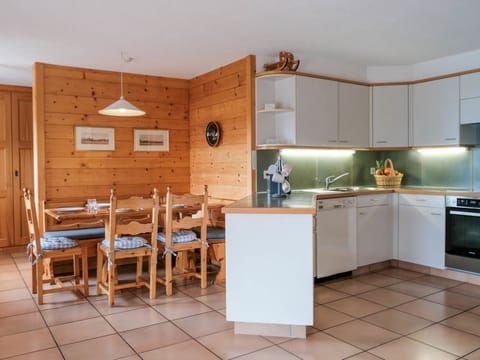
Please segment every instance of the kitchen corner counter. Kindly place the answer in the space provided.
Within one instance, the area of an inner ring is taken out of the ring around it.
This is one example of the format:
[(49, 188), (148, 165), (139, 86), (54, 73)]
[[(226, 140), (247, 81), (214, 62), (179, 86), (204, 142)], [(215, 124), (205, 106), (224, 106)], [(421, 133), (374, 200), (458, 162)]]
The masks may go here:
[(255, 214), (312, 214), (312, 215), (316, 213), (316, 207), (315, 205), (316, 195), (314, 194), (302, 192), (294, 192), (287, 197), (281, 198), (276, 198), (269, 196), (265, 193), (258, 193), (248, 196), (225, 207), (221, 210), (226, 214), (240, 213)]

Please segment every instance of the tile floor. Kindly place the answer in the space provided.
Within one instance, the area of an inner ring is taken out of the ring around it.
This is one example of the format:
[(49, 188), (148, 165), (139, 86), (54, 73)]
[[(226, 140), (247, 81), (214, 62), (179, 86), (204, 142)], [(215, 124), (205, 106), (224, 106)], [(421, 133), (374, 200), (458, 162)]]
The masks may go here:
[[(176, 287), (174, 296), (166, 297), (160, 287), (157, 299), (149, 300), (147, 292), (142, 290), (125, 291), (116, 296), (116, 306), (109, 307), (105, 296), (92, 296), (86, 299), (69, 292), (46, 295), (44, 305), (38, 306), (30, 291), (30, 265), (23, 253), (0, 254), (0, 359), (152, 359), (199, 360), (228, 359), (251, 360), (336, 359), (368, 360), (381, 359), (480, 359), (480, 286), (395, 268), (386, 269), (351, 278), (335, 280), (315, 286), (315, 313), (314, 326), (309, 328), (307, 340), (233, 334), (233, 325), (225, 320), (225, 284), (211, 285), (204, 291), (196, 283)], [(91, 293), (95, 294), (95, 286), (91, 285)]]

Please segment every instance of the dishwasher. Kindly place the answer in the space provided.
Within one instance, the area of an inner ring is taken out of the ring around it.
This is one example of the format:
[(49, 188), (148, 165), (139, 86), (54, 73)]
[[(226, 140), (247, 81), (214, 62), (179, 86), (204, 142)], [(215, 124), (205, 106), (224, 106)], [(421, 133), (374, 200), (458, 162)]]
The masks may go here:
[(356, 197), (345, 197), (343, 198), (318, 199), (316, 203), (317, 214), (316, 215), (316, 278), (321, 278), (349, 271), (356, 269), (356, 208)]

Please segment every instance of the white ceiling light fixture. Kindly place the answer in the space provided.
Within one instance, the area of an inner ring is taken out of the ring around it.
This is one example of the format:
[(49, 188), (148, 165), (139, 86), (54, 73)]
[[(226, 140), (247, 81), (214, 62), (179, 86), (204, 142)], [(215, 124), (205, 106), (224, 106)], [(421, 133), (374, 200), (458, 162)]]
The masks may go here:
[[(98, 111), (100, 114), (109, 116), (132, 117), (145, 115), (145, 111), (138, 108), (126, 100), (123, 95), (123, 72), (120, 73), (121, 81), (121, 94), (120, 99), (108, 106)], [(126, 57), (122, 51), (121, 56), (123, 61), (127, 63), (133, 61), (133, 57)]]

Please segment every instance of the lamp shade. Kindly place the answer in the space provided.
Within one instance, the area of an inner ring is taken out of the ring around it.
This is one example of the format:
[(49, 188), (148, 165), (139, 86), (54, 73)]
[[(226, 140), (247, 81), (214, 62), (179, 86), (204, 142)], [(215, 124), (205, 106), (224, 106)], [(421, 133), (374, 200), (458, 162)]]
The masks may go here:
[(99, 110), (99, 113), (103, 115), (114, 116), (128, 117), (133, 116), (138, 116), (145, 115), (145, 111), (139, 109), (128, 101), (124, 99), (123, 94), (120, 99), (108, 106), (103, 109)]

